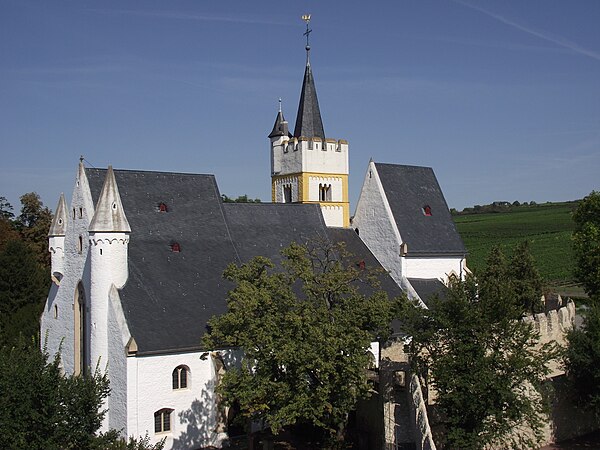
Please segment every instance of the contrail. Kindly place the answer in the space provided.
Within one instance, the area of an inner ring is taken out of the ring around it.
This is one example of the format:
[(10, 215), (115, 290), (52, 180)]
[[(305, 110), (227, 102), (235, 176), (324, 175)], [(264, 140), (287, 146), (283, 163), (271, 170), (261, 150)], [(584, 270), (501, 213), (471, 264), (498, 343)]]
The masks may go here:
[(600, 61), (600, 53), (584, 48), (573, 42), (561, 37), (555, 37), (520, 24), (501, 15), (497, 14), (475, 5), (470, 4), (461, 0), (452, 0), (456, 3), (458, 3), (468, 8), (478, 11), (503, 23), (524, 32), (572, 51), (579, 54), (590, 57), (596, 60)]

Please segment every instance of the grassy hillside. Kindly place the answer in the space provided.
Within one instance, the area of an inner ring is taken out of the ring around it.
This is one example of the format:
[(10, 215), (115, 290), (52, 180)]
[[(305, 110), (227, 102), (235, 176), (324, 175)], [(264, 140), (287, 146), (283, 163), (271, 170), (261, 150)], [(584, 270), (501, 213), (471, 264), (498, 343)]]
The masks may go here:
[(551, 284), (564, 284), (573, 280), (572, 268), (574, 263), (571, 247), (571, 235), (574, 225), (571, 219), (571, 213), (577, 205), (577, 202), (553, 203), (512, 208), (506, 212), (462, 215), (453, 218), (469, 252), (467, 261), (469, 268), (476, 271), (482, 268), (492, 246), (500, 245), (507, 255), (517, 243), (527, 239), (530, 243), (533, 256), (544, 280)]

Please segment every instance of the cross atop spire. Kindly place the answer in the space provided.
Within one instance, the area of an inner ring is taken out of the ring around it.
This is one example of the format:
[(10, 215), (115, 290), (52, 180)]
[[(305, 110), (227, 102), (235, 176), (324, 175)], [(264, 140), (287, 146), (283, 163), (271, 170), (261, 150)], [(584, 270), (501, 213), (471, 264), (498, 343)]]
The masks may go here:
[(310, 50), (309, 40), (309, 36), (312, 31), (309, 27), (311, 16), (307, 14), (302, 16), (302, 20), (306, 21), (306, 31), (304, 34), (307, 39), (306, 52), (307, 50), (307, 58), (299, 105), (294, 132), (294, 137), (320, 138), (325, 139), (324, 131), (311, 67), (308, 54)]
[(306, 31), (303, 36), (306, 36), (306, 47), (305, 47), (307, 54), (307, 64), (309, 64), (309, 54), (310, 50), (309, 39), (310, 33), (313, 31), (309, 28), (309, 24), (311, 19), (311, 15), (310, 14), (306, 14), (302, 16), (302, 21), (303, 19), (306, 23)]

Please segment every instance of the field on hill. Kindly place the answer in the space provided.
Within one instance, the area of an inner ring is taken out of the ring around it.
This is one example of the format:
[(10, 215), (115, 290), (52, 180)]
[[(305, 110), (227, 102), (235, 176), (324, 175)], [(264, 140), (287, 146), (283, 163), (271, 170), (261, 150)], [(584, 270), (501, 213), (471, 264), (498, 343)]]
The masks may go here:
[(469, 253), (467, 260), (468, 267), (474, 271), (482, 269), (492, 246), (499, 245), (508, 256), (516, 244), (524, 240), (528, 240), (536, 264), (546, 284), (557, 286), (568, 286), (574, 279), (572, 271), (574, 260), (571, 247), (571, 236), (574, 226), (570, 215), (577, 205), (577, 202), (550, 203), (533, 206), (525, 206), (510, 208), (506, 212), (459, 215), (453, 218)]

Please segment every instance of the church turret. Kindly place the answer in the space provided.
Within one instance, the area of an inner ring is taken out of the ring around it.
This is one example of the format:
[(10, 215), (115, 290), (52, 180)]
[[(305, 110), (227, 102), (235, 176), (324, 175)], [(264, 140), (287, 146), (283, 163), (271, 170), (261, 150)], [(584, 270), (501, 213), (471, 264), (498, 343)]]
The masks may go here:
[(320, 111), (310, 59), (309, 36), (311, 32), (309, 28), (310, 15), (306, 15), (302, 17), (306, 24), (306, 63), (294, 133), (288, 138), (283, 129), (284, 124), (287, 132), (287, 126), (280, 109), (273, 130), (269, 136), (271, 141), (272, 179), (272, 201), (280, 203), (320, 203), (326, 225), (336, 227), (349, 227), (348, 175), (349, 171), (348, 158), (348, 141), (326, 138)]
[(62, 192), (50, 227), (48, 235), (49, 247), (49, 251), (51, 254), (51, 277), (58, 285), (64, 273), (64, 261), (65, 239), (68, 218), (67, 215), (67, 209), (64, 195)]
[(271, 148), (271, 171), (272, 175), (281, 172), (281, 157), (284, 151), (286, 151), (290, 136), (288, 124), (283, 115), (281, 107), (281, 99), (279, 99), (279, 110), (272, 130), (269, 136)]
[(102, 369), (106, 368), (108, 351), (107, 327), (109, 298), (109, 293), (112, 286), (120, 288), (125, 284), (128, 274), (128, 251), (129, 235), (131, 230), (123, 208), (113, 169), (109, 165), (103, 186), (97, 203), (94, 215), (89, 225), (90, 253), (90, 318), (91, 324), (90, 355), (91, 366), (94, 367), (99, 361)]

